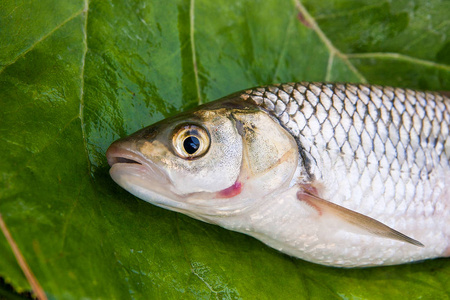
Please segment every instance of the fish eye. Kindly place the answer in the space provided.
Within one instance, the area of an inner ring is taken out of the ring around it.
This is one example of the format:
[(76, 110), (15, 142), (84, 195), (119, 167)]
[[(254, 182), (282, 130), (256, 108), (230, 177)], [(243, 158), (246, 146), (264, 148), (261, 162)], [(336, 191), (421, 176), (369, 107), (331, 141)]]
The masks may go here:
[(172, 139), (173, 146), (177, 155), (183, 158), (188, 159), (194, 159), (199, 157), (203, 155), (208, 151), (210, 144), (210, 138), (208, 133), (203, 127), (193, 124), (184, 124), (177, 127), (174, 131)]
[(188, 136), (188, 137), (184, 139), (183, 146), (185, 151), (189, 154), (193, 154), (198, 150), (200, 146), (200, 142), (198, 138), (194, 136)]

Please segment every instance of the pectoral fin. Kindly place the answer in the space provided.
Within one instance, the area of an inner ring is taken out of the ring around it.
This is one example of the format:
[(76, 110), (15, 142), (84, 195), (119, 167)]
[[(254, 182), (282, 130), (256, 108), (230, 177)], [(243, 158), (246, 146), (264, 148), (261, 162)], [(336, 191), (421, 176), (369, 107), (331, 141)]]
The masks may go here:
[(418, 241), (411, 238), (395, 230), (372, 218), (348, 209), (325, 200), (318, 197), (308, 191), (302, 190), (297, 193), (297, 199), (305, 202), (312, 207), (317, 210), (320, 215), (329, 213), (339, 218), (343, 221), (353, 225), (371, 234), (378, 236), (397, 240), (415, 245), (420, 247), (424, 247), (424, 245)]

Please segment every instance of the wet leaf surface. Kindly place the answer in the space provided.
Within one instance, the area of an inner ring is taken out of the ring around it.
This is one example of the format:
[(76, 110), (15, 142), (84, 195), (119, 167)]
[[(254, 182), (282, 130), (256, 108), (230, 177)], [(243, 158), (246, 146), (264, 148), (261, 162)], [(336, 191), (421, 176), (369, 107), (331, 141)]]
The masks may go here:
[[(371, 299), (402, 298), (449, 299), (450, 261), (445, 259), (392, 267), (346, 270), (320, 266), (286, 256), (249, 237), (197, 221), (156, 207), (135, 198), (120, 188), (109, 178), (105, 152), (111, 142), (142, 127), (183, 110), (245, 88), (269, 83), (292, 81), (320, 81), (365, 82), (423, 89), (450, 90), (450, 37), (449, 3), (440, 1), (305, 1), (245, 0), (193, 1), (12, 1), (0, 2), (0, 212), (34, 274), (50, 298), (65, 299), (93, 298), (112, 299), (162, 299), (256, 298), (261, 299), (318, 298)], [(0, 275), (19, 292), (31, 289), (5, 240), (0, 234)]]

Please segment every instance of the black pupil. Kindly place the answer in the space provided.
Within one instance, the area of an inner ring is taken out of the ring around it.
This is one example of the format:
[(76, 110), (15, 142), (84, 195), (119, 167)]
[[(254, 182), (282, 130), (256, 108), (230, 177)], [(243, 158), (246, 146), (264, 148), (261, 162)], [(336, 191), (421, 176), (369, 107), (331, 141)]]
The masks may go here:
[(184, 140), (183, 144), (185, 151), (189, 154), (193, 154), (199, 149), (200, 143), (200, 142), (198, 138), (194, 136), (189, 136)]

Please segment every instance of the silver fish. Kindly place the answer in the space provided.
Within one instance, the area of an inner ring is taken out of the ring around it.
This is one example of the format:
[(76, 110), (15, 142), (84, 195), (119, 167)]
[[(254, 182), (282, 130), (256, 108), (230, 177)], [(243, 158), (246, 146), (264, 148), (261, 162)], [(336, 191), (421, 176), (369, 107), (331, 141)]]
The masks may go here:
[(437, 93), (368, 85), (309, 83), (290, 83), (250, 89), (201, 106), (194, 110), (159, 122), (113, 143), (107, 151), (110, 173), (114, 181), (137, 197), (161, 207), (186, 214), (197, 219), (250, 235), (287, 254), (319, 264), (344, 267), (390, 265), (450, 255), (450, 99)]

